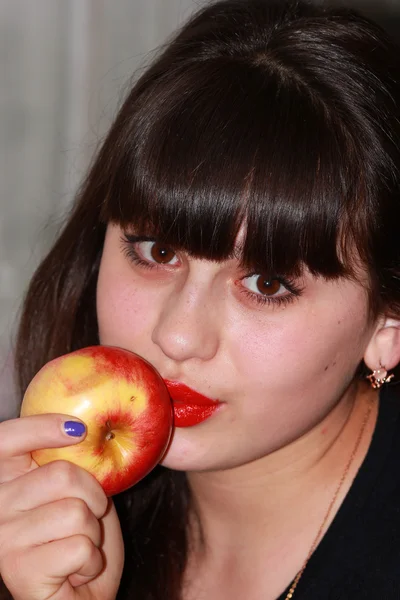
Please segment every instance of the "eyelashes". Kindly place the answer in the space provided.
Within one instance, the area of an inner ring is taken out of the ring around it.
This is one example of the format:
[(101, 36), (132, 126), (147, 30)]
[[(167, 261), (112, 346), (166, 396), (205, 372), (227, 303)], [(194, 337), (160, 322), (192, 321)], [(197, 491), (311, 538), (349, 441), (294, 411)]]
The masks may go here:
[[(268, 277), (258, 271), (239, 277), (235, 282), (238, 291), (251, 301), (260, 306), (271, 305), (276, 307), (290, 304), (300, 297), (303, 290), (295, 282), (288, 278), (276, 275)], [(129, 261), (140, 268), (152, 271), (167, 270), (172, 271), (182, 265), (177, 253), (169, 246), (161, 242), (154, 237), (124, 233), (121, 237), (121, 245), (122, 251)]]
[[(272, 286), (277, 282), (281, 288), (284, 288), (284, 291), (278, 295), (269, 295), (258, 292), (254, 292), (250, 290), (242, 285), (239, 291), (246, 296), (260, 305), (273, 304), (277, 306), (283, 306), (293, 303), (301, 294), (301, 290), (293, 282), (281, 277), (274, 277), (266, 281)], [(258, 274), (253, 274), (253, 276), (259, 277), (263, 276)], [(243, 282), (246, 277), (239, 281)]]
[[(123, 252), (128, 259), (135, 264), (141, 267), (149, 269), (154, 269), (158, 267), (163, 267), (168, 266), (170, 262), (176, 255), (169, 246), (160, 244), (153, 238), (146, 236), (137, 236), (129, 234), (125, 234), (121, 238), (122, 248)], [(157, 253), (153, 253), (151, 246), (154, 246), (158, 243), (160, 247), (157, 261)], [(139, 252), (137, 248), (141, 244), (142, 246), (147, 243), (148, 249), (143, 252)], [(170, 256), (171, 252), (173, 256)]]

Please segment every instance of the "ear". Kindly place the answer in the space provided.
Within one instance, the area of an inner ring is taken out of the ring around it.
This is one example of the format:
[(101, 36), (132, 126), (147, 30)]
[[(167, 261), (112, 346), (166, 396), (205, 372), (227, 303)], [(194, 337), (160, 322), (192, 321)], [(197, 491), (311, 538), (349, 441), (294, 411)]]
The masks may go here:
[(378, 322), (375, 330), (369, 342), (364, 354), (364, 362), (372, 371), (378, 369), (382, 366), (388, 371), (396, 367), (400, 360), (400, 319), (398, 320), (383, 316)]

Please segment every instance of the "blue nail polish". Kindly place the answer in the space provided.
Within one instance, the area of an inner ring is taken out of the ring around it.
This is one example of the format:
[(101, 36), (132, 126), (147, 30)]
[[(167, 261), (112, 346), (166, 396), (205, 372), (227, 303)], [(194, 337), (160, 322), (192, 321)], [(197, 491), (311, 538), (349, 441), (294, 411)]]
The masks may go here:
[(67, 435), (74, 437), (79, 437), (83, 436), (86, 430), (85, 426), (82, 422), (70, 421), (66, 421), (64, 424), (64, 430)]

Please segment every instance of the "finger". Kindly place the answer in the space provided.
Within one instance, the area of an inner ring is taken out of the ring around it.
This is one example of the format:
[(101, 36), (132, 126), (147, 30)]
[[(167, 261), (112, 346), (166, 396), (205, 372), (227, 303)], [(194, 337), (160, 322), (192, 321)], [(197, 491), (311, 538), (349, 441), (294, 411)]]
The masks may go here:
[(67, 461), (54, 461), (21, 476), (0, 486), (0, 505), (4, 508), (0, 520), (6, 517), (5, 511), (8, 506), (7, 514), (11, 516), (19, 512), (29, 511), (41, 505), (50, 503), (66, 498), (75, 498), (83, 500), (96, 518), (101, 518), (107, 510), (108, 500), (101, 486), (93, 476), (82, 468)]
[(68, 498), (53, 503), (47, 504), (21, 514), (18, 518), (8, 521), (2, 526), (1, 537), (6, 541), (0, 545), (7, 553), (11, 547), (15, 549), (25, 549), (32, 546), (36, 546), (76, 535), (83, 535), (89, 538), (96, 547), (100, 547), (102, 540), (102, 531), (99, 521), (90, 510), (85, 502), (78, 498)]
[(64, 415), (48, 414), (50, 415), (39, 415), (6, 421), (0, 424), (0, 484), (9, 481), (38, 467), (30, 453), (42, 447), (63, 447), (75, 444), (84, 439), (86, 434), (86, 428), (81, 436), (71, 434), (73, 429), (77, 434), (77, 428), (85, 426), (80, 420)]
[(76, 574), (80, 576), (82, 581), (88, 582), (96, 577), (103, 570), (103, 557), (99, 549), (85, 535), (76, 535), (65, 539), (51, 542), (22, 553), (12, 553), (2, 562), (2, 573), (4, 581), (13, 596), (19, 598), (29, 598), (29, 600), (43, 600), (50, 597), (54, 600), (77, 600), (77, 595), (68, 580), (69, 576)]
[[(115, 598), (116, 596), (124, 564), (124, 546), (121, 529), (115, 507), (110, 499), (108, 509), (106, 515), (101, 519), (100, 523), (103, 530), (103, 543), (101, 549), (103, 556), (104, 564), (108, 567), (96, 579), (95, 584), (98, 590), (103, 593), (107, 588), (109, 591), (107, 598)], [(86, 582), (82, 576), (77, 573), (69, 577), (70, 584), (75, 587), (79, 586)], [(101, 593), (97, 594), (93, 586), (93, 597), (97, 598), (101, 597)]]
[(76, 418), (71, 416), (58, 414), (43, 414), (13, 419), (0, 423), (0, 459), (5, 459), (22, 455), (40, 449), (61, 447), (75, 444), (83, 440), (86, 434), (86, 428), (83, 422)]

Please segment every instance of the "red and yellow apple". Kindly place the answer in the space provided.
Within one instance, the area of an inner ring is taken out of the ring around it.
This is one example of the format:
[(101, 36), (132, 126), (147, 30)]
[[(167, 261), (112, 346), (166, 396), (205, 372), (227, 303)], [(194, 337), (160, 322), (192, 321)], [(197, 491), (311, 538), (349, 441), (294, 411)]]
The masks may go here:
[(50, 361), (33, 378), (25, 393), (21, 410), (21, 417), (37, 414), (60, 413), (77, 417), (86, 424), (87, 432), (86, 438), (76, 445), (61, 448), (41, 449), (31, 453), (38, 466), (57, 460), (71, 461), (89, 471), (100, 483), (109, 497), (133, 486), (154, 468), (166, 451), (172, 431), (173, 419), (172, 403), (165, 384), (158, 372), (145, 360), (136, 354), (120, 348), (104, 346), (94, 346), (78, 350)]

